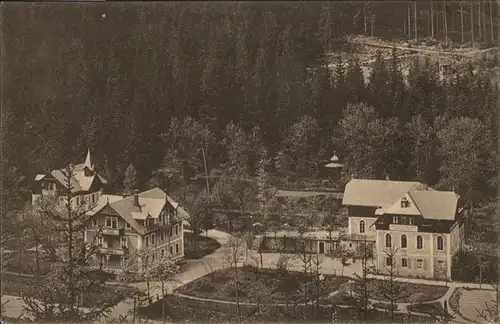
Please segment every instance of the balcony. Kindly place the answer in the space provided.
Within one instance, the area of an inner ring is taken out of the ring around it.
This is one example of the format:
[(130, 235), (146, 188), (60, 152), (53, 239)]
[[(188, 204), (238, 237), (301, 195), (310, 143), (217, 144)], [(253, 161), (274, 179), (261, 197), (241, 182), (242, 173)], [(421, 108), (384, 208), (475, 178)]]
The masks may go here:
[(119, 229), (111, 228), (103, 228), (101, 233), (102, 235), (119, 236), (123, 236), (124, 234), (124, 228)]
[(120, 231), (119, 229), (107, 228), (103, 228), (102, 231), (102, 235), (120, 236)]
[(99, 253), (107, 255), (124, 255), (124, 249), (113, 248), (105, 247), (100, 247), (99, 249)]
[(418, 226), (416, 225), (409, 225), (395, 224), (391, 224), (390, 223), (389, 228), (392, 231), (411, 232), (418, 232)]

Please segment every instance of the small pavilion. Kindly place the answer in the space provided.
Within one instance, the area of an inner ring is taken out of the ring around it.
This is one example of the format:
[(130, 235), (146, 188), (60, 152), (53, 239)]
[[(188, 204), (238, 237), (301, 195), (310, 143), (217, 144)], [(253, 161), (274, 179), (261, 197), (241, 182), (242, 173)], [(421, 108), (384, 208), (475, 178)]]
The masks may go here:
[(325, 168), (328, 168), (332, 170), (333, 175), (333, 179), (334, 181), (338, 181), (341, 179), (342, 169), (344, 168), (344, 164), (339, 163), (339, 159), (337, 156), (335, 151), (334, 150), (334, 154), (329, 163), (325, 165)]

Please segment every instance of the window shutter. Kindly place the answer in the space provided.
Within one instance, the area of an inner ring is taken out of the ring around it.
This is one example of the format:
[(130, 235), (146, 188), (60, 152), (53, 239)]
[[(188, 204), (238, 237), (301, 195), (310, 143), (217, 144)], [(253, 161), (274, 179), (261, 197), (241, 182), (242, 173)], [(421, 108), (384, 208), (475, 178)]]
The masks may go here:
[(427, 260), (425, 259), (423, 259), (423, 269), (426, 270), (427, 268)]
[(407, 261), (407, 265), (410, 270), (411, 268), (411, 258), (408, 258)]

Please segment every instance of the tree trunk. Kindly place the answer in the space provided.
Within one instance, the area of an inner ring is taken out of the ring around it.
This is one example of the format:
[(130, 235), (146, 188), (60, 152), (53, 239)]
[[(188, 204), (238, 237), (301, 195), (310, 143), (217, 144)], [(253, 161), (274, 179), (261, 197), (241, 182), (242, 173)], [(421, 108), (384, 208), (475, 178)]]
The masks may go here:
[(236, 257), (234, 258), (235, 266), (236, 284), (236, 301), (237, 305), (238, 321), (241, 322), (241, 312), (239, 298), (239, 289), (238, 270), (236, 258)]
[(491, 0), (489, 1), (490, 15), (490, 22), (491, 31), (490, 33), (491, 39), (493, 42), (495, 38), (494, 34), (493, 25), (493, 9), (492, 2)]
[(486, 3), (483, 1), (481, 1), (482, 8), (481, 13), (481, 17), (483, 24), (483, 36), (485, 40), (486, 38), (487, 33), (486, 28), (487, 30), (486, 24), (487, 26), (486, 21), (485, 13), (486, 11)]
[(472, 2), (470, 2), (470, 16), (471, 24), (470, 22), (471, 32), (471, 40), (473, 44), (475, 40), (474, 35), (474, 13), (473, 11), (474, 7), (474, 3)]
[(462, 44), (464, 41), (464, 19), (463, 8), (463, 4), (464, 3), (460, 2), (460, 11), (461, 27), (461, 38)]
[(407, 17), (408, 15), (408, 37), (412, 38), (411, 37), (411, 17), (410, 2), (408, 2), (407, 10), (408, 12)]
[(165, 294), (164, 283), (163, 279), (161, 283), (162, 285), (162, 314), (163, 324), (167, 323), (166, 322), (165, 309)]
[(364, 20), (364, 35), (367, 36), (367, 24), (366, 7), (366, 3), (364, 0), (363, 4), (363, 8)]
[(443, 16), (444, 20), (443, 20), (445, 35), (445, 44), (448, 45), (448, 34), (447, 17), (447, 12), (446, 14), (447, 9), (446, 5), (446, 1), (443, 1)]
[(135, 324), (136, 312), (136, 296), (134, 296), (133, 303), (133, 313), (132, 317), (133, 315), (132, 323)]
[(479, 40), (482, 40), (482, 35), (483, 37), (482, 30), (481, 12), (481, 1), (479, 1), (477, 2), (478, 6), (478, 12), (477, 10), (478, 19), (478, 24), (479, 36)]
[(414, 1), (414, 26), (415, 36), (415, 40), (418, 40), (418, 32), (417, 15), (417, 1)]
[(434, 15), (433, 0), (431, 0), (430, 3), (430, 9), (431, 7), (430, 11), (431, 27), (431, 37), (434, 38), (435, 36), (434, 19)]
[(374, 37), (374, 24), (375, 16), (376, 15), (372, 14), (371, 21), (371, 37)]
[(150, 288), (150, 284), (148, 279), (146, 282), (147, 286), (147, 290), (148, 304), (151, 304)]

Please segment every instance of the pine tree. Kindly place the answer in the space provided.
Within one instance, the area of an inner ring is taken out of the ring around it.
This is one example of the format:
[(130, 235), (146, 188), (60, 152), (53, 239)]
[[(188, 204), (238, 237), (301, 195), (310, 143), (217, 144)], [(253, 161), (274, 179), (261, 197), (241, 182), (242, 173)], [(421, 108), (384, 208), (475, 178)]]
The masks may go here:
[(370, 74), (369, 81), (367, 86), (369, 97), (368, 101), (376, 110), (380, 117), (390, 117), (390, 111), (386, 105), (389, 95), (389, 75), (387, 67), (385, 61), (380, 52), (379, 52), (376, 57), (375, 61), (372, 66), (372, 70)]
[(137, 188), (138, 184), (137, 172), (133, 164), (130, 164), (127, 168), (125, 172), (123, 183), (123, 189), (126, 193), (130, 194), (134, 192)]
[(388, 112), (388, 116), (395, 117), (399, 117), (402, 124), (403, 124), (409, 119), (408, 112), (404, 109), (405, 93), (406, 87), (405, 87), (403, 75), (400, 68), (396, 50), (394, 47), (391, 54), (391, 60), (389, 68), (389, 79), (388, 83), (389, 85), (389, 91), (385, 103)]
[(346, 75), (346, 80), (348, 96), (348, 102), (353, 103), (358, 103), (365, 100), (365, 83), (363, 71), (360, 65), (359, 58), (356, 56), (352, 56), (349, 60), (348, 67)]

